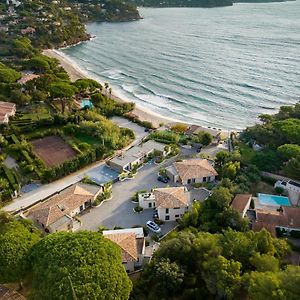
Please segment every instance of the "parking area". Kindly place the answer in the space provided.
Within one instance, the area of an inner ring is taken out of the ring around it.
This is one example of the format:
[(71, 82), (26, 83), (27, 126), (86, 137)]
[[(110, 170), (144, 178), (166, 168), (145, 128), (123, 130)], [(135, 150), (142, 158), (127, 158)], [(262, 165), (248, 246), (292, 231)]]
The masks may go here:
[[(97, 230), (100, 225), (110, 229), (114, 228), (116, 226), (124, 227), (125, 228), (132, 227), (136, 225), (145, 225), (147, 221), (153, 219), (153, 209), (145, 210), (140, 213), (134, 213), (133, 208), (138, 204), (132, 202), (131, 198), (136, 191), (141, 190), (150, 190), (155, 187), (165, 187), (167, 184), (161, 182), (157, 180), (158, 169), (162, 166), (155, 165), (154, 162), (146, 165), (141, 169), (140, 169), (135, 178), (121, 182), (120, 181), (114, 184), (112, 188), (112, 192), (113, 198), (105, 202), (100, 206), (92, 209), (88, 212), (79, 217), (83, 224), (81, 229), (93, 230), (93, 231)], [(177, 225), (171, 223), (162, 224), (162, 234), (164, 234)], [(170, 181), (168, 185), (174, 185)]]

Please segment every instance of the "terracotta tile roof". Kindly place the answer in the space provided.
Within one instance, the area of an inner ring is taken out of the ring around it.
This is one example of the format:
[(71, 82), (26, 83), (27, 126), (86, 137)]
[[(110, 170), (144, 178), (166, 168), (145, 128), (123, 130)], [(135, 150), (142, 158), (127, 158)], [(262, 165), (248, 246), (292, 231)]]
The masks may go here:
[(106, 235), (106, 237), (117, 244), (121, 249), (122, 261), (124, 262), (137, 261), (138, 259), (138, 253), (136, 236), (134, 232), (130, 232), (132, 233), (122, 233), (110, 234)]
[(20, 294), (16, 291), (6, 287), (2, 285), (0, 285), (0, 299), (3, 300), (26, 300), (26, 298), (22, 295)]
[(16, 105), (15, 104), (15, 103), (0, 101), (0, 113), (3, 114), (9, 113), (10, 115), (14, 110)]
[(53, 223), (65, 215), (69, 214), (87, 201), (94, 199), (94, 194), (87, 190), (79, 184), (71, 186), (50, 198), (44, 202), (40, 204), (29, 213), (30, 216), (37, 220), (45, 226), (47, 226)]
[(242, 214), (244, 211), (252, 196), (251, 194), (237, 194), (233, 200), (231, 204), (232, 208), (236, 209), (238, 212)]
[(275, 228), (278, 226), (290, 228), (295, 228), (300, 229), (300, 207), (282, 207), (282, 212), (272, 211), (256, 210), (256, 220), (253, 224), (252, 228), (254, 231), (258, 231), (263, 228), (265, 228), (270, 231), (273, 236), (275, 236), (276, 232)]
[(189, 160), (184, 160), (180, 162), (176, 162), (175, 161), (174, 166), (181, 180), (185, 180), (195, 178), (199, 178), (213, 176), (217, 176), (218, 174), (211, 164), (209, 162), (207, 159), (187, 159)]
[(34, 74), (23, 74), (22, 78), (18, 80), (18, 83), (23, 84), (27, 83), (27, 82), (40, 77), (40, 75)]
[(172, 187), (168, 188), (160, 188), (154, 189), (153, 193), (154, 193), (156, 205), (157, 208), (168, 208), (181, 207), (185, 207), (189, 205), (189, 194), (185, 188), (186, 187)]

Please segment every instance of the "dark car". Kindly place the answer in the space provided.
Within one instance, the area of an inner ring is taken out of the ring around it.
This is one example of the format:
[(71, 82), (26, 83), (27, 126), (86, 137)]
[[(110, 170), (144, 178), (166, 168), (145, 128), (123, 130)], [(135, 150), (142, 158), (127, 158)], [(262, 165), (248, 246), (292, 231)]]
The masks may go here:
[(157, 180), (163, 182), (164, 183), (168, 183), (168, 178), (164, 176), (160, 176), (162, 175), (158, 176)]

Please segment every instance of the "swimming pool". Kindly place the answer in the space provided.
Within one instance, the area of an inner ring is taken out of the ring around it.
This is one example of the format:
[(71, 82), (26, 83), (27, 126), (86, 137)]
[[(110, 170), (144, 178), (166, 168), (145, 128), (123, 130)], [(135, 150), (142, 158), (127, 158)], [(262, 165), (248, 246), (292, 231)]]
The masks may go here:
[(290, 202), (288, 197), (274, 195), (268, 194), (260, 194), (259, 192), (258, 196), (259, 202), (264, 205), (277, 206), (291, 206)]
[(84, 107), (92, 108), (93, 106), (92, 102), (88, 99), (82, 99), (80, 105), (81, 103), (81, 108), (86, 108)]

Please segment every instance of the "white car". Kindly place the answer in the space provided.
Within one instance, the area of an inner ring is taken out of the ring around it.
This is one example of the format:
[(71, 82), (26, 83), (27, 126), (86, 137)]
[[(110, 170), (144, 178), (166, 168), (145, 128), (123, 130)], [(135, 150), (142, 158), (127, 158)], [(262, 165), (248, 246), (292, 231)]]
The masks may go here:
[(147, 221), (146, 225), (148, 229), (155, 233), (159, 233), (161, 232), (161, 228), (155, 223), (152, 221)]

